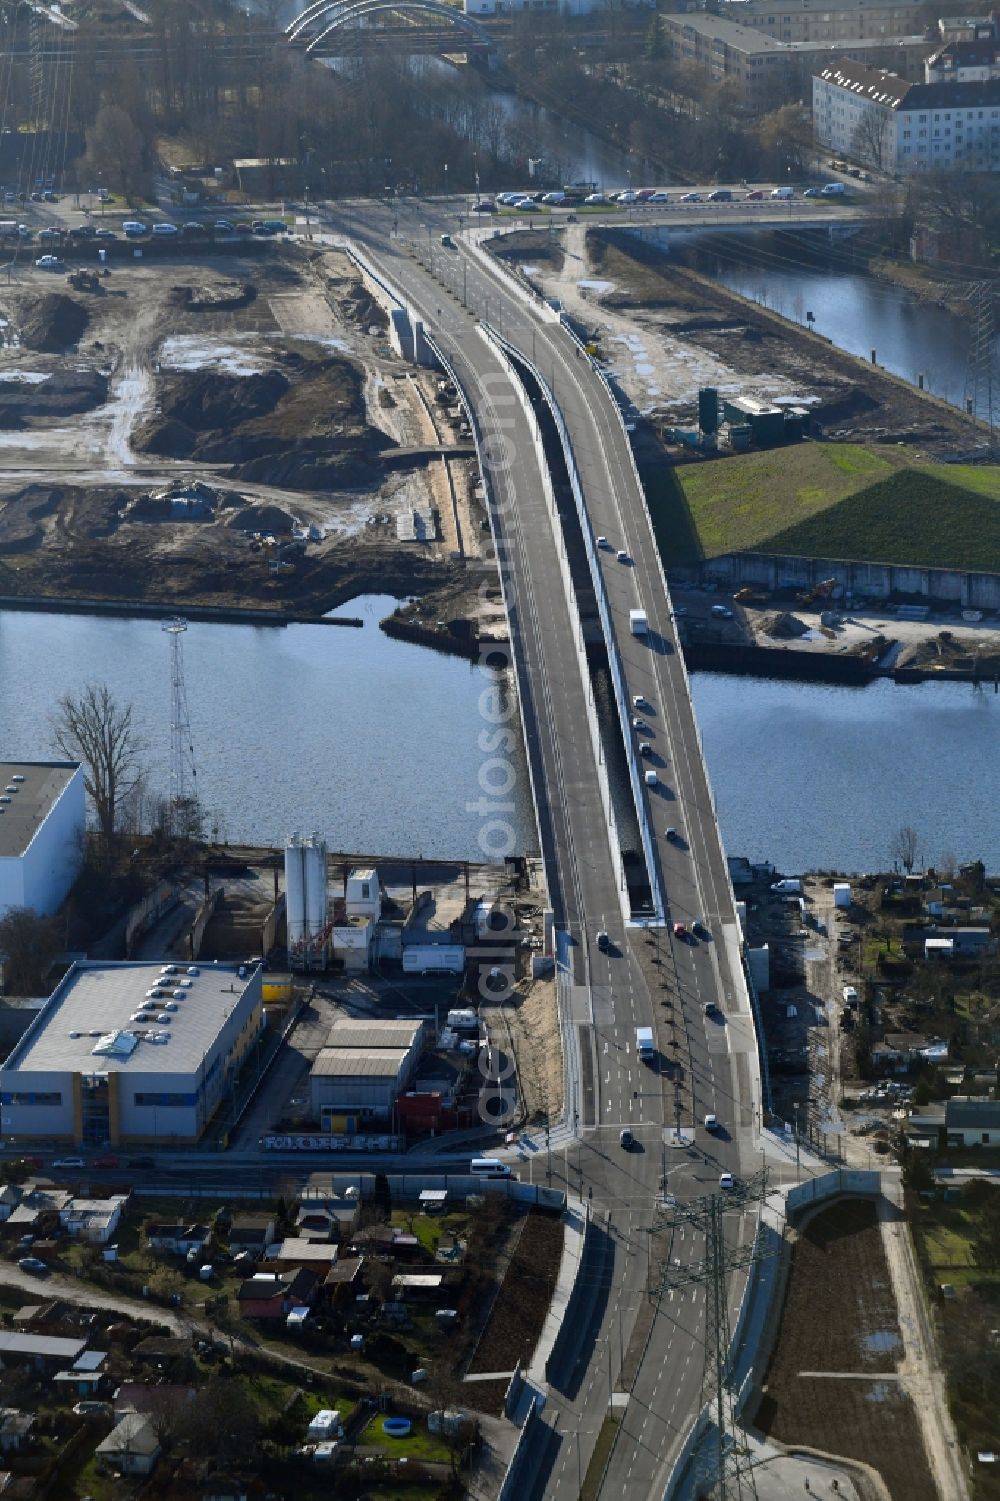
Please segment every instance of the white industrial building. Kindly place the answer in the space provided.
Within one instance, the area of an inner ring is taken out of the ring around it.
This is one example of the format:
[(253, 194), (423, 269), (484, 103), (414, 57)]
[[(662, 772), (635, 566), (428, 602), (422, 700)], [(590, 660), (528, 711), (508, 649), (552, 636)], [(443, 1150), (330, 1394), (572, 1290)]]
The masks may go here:
[(941, 82), (912, 84), (892, 74), (873, 70), (847, 60), (826, 67), (813, 80), (813, 122), (817, 143), (839, 155), (849, 155), (891, 175), (907, 175), (930, 169), (945, 170), (1000, 171), (1000, 76), (976, 82)]
[(221, 1102), (230, 1094), (241, 1063), (263, 1028), (261, 967), (79, 962), (70, 969), (0, 1069), (0, 1135), (23, 1143), (52, 1138), (86, 1148), (161, 1142), (196, 1143)]
[(342, 962), (347, 973), (365, 972), (371, 968), (375, 947), (376, 932), (381, 913), (381, 888), (376, 868), (354, 868), (348, 873), (344, 898), (335, 900), (332, 933), (332, 957)]
[(423, 1043), (423, 1022), (415, 1021), (364, 1019), (342, 1019), (332, 1025), (325, 1047), (319, 1051), (310, 1075), (312, 1113), (323, 1129), (339, 1132), (352, 1129), (351, 1123), (390, 1119), (395, 1098), (406, 1088), (417, 1066)]
[(81, 863), (86, 816), (83, 768), (76, 762), (4, 762), (0, 766), (0, 916), (12, 908), (28, 907), (45, 916), (57, 910), (69, 891)]

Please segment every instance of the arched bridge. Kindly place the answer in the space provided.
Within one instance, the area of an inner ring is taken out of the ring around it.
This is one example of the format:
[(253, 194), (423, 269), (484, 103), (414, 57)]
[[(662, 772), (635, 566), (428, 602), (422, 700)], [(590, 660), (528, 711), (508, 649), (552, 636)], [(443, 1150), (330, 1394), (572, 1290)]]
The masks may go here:
[[(450, 43), (453, 51), (488, 50), (493, 44), (490, 33), (474, 19), (437, 0), (314, 0), (284, 30), (290, 43), (305, 44), (305, 52), (332, 54), (346, 49), (340, 45), (364, 30), (386, 42), (392, 42), (401, 50), (424, 52), (446, 50)], [(370, 26), (374, 18), (397, 17), (397, 24)]]

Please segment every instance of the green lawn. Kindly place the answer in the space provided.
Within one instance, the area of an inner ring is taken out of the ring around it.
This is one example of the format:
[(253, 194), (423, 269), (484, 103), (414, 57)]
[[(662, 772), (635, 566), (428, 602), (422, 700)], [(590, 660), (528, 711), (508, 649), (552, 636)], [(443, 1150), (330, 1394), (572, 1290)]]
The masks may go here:
[(429, 1433), (421, 1420), (415, 1420), (410, 1433), (405, 1438), (395, 1438), (384, 1433), (382, 1425), (384, 1414), (378, 1413), (364, 1429), (357, 1441), (359, 1445), (376, 1448), (389, 1457), (415, 1459), (448, 1463), (450, 1457), (448, 1446), (437, 1436)]
[(906, 448), (871, 449), (855, 444), (805, 443), (790, 447), (731, 456), (659, 471), (646, 479), (647, 499), (665, 563), (673, 567), (733, 551), (752, 551), (1000, 572), (1000, 482), (1000, 467), (949, 466), (917, 461)]

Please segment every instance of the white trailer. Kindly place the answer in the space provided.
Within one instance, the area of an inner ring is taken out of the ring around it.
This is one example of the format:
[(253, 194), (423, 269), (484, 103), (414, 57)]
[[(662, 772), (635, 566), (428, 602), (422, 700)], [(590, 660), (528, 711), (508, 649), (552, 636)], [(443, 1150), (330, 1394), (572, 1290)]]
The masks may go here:
[(631, 633), (636, 636), (643, 636), (648, 634), (648, 620), (646, 611), (642, 609), (631, 609), (629, 613), (630, 629)]

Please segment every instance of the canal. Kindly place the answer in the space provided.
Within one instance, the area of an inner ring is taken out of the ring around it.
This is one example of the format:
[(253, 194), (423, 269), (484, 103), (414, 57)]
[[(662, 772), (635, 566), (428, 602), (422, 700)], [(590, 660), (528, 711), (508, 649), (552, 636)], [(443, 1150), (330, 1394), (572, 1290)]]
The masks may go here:
[[(477, 665), (384, 636), (377, 622), (395, 607), (392, 598), (368, 597), (352, 601), (347, 613), (364, 616), (364, 630), (303, 625), (279, 628), (191, 623), (183, 641), (186, 682), (199, 793), (209, 833), (214, 823), (222, 839), (280, 845), (292, 831), (320, 831), (334, 850), (482, 859), (498, 853), (534, 851), (537, 844), (528, 775), (519, 734), (507, 765), (499, 767), (491, 690), (502, 679)], [(0, 618), (0, 758), (35, 759), (55, 754), (50, 717), (60, 698), (90, 682), (107, 682), (119, 700), (133, 703), (153, 795), (165, 793), (169, 785), (171, 703), (169, 641), (157, 621), (2, 611)], [(502, 824), (510, 825), (510, 850), (503, 850)]]
[[(967, 399), (976, 398), (977, 415), (987, 418), (990, 392), (985, 370), (981, 369), (977, 390), (970, 358), (975, 330), (973, 315), (965, 316), (917, 297), (907, 289), (872, 277), (860, 264), (850, 239), (831, 239), (823, 232), (756, 232), (736, 235), (694, 231), (671, 235), (671, 255), (736, 292), (799, 323), (807, 324), (845, 351), (869, 360), (875, 348), (879, 365), (916, 385), (922, 375), (925, 388), (952, 404), (964, 407)], [(1000, 416), (1000, 338), (993, 338), (993, 413)]]

